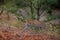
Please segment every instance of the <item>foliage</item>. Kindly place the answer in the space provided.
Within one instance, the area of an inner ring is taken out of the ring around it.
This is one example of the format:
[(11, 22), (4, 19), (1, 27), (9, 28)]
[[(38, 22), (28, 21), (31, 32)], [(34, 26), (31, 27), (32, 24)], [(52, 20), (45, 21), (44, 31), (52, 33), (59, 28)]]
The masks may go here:
[[(59, 4), (59, 0), (3, 0), (7, 3), (5, 4), (4, 4), (3, 8), (4, 8), (9, 11), (13, 12), (17, 13), (15, 12), (19, 9), (17, 8), (30, 7), (31, 11), (30, 14), (31, 12), (31, 17), (32, 19), (36, 19), (39, 20), (40, 19), (40, 15), (46, 10), (48, 10), (48, 12), (50, 12), (49, 14), (51, 14), (51, 12), (50, 10), (51, 6), (58, 6)], [(40, 11), (41, 9), (42, 11), (43, 12)], [(34, 16), (38, 15), (37, 16), (37, 17)], [(35, 14), (35, 12), (36, 12), (36, 13)]]
[(10, 11), (16, 13), (16, 12), (18, 8), (11, 0), (7, 0), (9, 1), (5, 0), (7, 1), (4, 5), (0, 5), (0, 7), (4, 8), (5, 10)]
[(13, 1), (15, 4), (16, 5), (19, 7), (26, 7), (26, 4), (24, 0), (13, 0)]
[(59, 3), (60, 5), (60, 0), (48, 0), (48, 4), (49, 3), (51, 7), (60, 8)]
[[(35, 19), (35, 16), (36, 14), (37, 16), (38, 21), (41, 13), (42, 14), (47, 8), (47, 0), (16, 0), (18, 1), (14, 0), (15, 4), (20, 7), (26, 7), (26, 6), (30, 7), (31, 11), (31, 18), (34, 19)], [(39, 15), (39, 11), (42, 10), (44, 10), (40, 13)], [(37, 11), (37, 13), (35, 14), (35, 11)]]
[(60, 15), (50, 15), (48, 16), (46, 21), (52, 21), (50, 20), (60, 19)]
[(48, 25), (47, 30), (47, 32), (52, 34), (56, 33), (60, 34), (59, 30), (60, 32), (60, 25), (58, 24), (46, 24)]

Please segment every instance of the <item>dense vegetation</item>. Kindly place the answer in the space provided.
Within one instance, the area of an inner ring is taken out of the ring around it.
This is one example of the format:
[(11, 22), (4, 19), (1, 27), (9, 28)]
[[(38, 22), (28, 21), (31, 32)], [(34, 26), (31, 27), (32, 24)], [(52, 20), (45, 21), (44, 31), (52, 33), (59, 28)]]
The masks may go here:
[[(0, 0), (0, 6), (2, 9), (7, 10), (8, 12), (11, 12), (14, 13), (17, 17), (19, 19), (19, 22), (21, 20), (22, 21), (25, 22), (25, 20), (31, 18), (32, 20), (37, 20), (39, 22), (40, 21), (40, 16), (41, 16), (41, 14), (44, 14), (44, 12), (46, 12), (48, 16), (47, 16), (47, 19), (46, 20), (44, 20), (44, 22), (48, 22), (48, 21), (55, 20), (55, 19), (60, 19), (60, 15), (55, 15), (52, 13), (53, 11), (52, 10), (54, 10), (54, 9), (59, 9), (60, 10), (60, 0)], [(22, 8), (23, 9), (26, 8), (26, 7), (30, 9), (30, 11), (29, 11), (29, 18), (25, 18), (25, 16), (23, 16), (17, 13), (18, 10)], [(52, 24), (51, 25), (48, 25), (49, 27), (47, 27), (47, 30), (50, 30), (50, 31), (55, 31), (55, 33), (58, 27), (58, 32), (60, 31), (59, 27), (60, 28), (60, 25), (57, 26)], [(33, 25), (31, 26), (31, 30), (33, 28), (34, 29), (34, 27), (32, 27), (32, 26), (35, 26), (35, 25)], [(37, 29), (35, 28), (37, 32), (37, 30), (40, 30), (38, 29), (39, 27)], [(50, 29), (49, 27), (51, 27)], [(52, 26), (54, 26), (52, 27)], [(56, 14), (57, 14), (57, 13)], [(15, 23), (15, 22), (14, 23)], [(33, 23), (33, 22), (32, 22)], [(17, 24), (17, 23), (16, 23)], [(15, 25), (15, 24), (14, 25)], [(51, 26), (52, 25), (52, 26)], [(54, 29), (55, 28), (55, 29)]]
[[(21, 8), (26, 7), (30, 7), (31, 11), (31, 17), (32, 19), (36, 19), (39, 20), (39, 16), (46, 10), (49, 10), (47, 11), (48, 13), (48, 14), (52, 15), (52, 11), (50, 11), (54, 8), (58, 8), (59, 10), (60, 6), (59, 3), (60, 5), (60, 0), (0, 0), (0, 5), (5, 6), (2, 8), (4, 8), (9, 11), (14, 12), (16, 13), (17, 9), (23, 7)], [(35, 11), (37, 11), (37, 15), (36, 13), (37, 17), (37, 18), (34, 16), (35, 14), (34, 15)], [(42, 10), (42, 12), (40, 14), (39, 11)]]

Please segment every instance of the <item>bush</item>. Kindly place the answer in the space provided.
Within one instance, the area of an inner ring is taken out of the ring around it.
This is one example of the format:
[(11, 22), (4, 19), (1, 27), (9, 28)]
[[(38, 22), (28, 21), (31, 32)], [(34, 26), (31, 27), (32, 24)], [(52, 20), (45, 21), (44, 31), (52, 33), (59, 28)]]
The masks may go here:
[(60, 0), (48, 0), (48, 2), (52, 8), (60, 8)]
[(15, 6), (21, 7), (25, 7), (26, 5), (25, 1), (23, 0), (13, 0), (13, 2), (17, 5)]
[(60, 15), (51, 15), (53, 16), (50, 15), (48, 16), (46, 21), (52, 21), (50, 20), (60, 19)]

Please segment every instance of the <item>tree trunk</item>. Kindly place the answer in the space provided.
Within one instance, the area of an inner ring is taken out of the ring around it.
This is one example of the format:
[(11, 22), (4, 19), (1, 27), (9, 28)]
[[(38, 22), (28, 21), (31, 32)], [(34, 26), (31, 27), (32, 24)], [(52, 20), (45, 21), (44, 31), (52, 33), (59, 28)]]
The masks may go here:
[(40, 8), (37, 8), (37, 18), (38, 22), (40, 18), (39, 9)]
[(33, 16), (34, 12), (32, 6), (31, 8), (31, 17), (33, 20), (34, 16), (34, 14)]
[(32, 0), (31, 2), (31, 7), (30, 5), (31, 11), (31, 18), (34, 19), (34, 10)]

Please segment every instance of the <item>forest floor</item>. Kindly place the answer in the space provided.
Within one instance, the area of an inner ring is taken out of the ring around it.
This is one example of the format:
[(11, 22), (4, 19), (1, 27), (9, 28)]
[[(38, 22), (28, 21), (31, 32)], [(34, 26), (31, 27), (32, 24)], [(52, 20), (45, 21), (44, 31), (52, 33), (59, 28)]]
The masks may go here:
[[(2, 14), (1, 16), (0, 14), (0, 40), (60, 40), (60, 35), (58, 34), (53, 34), (55, 35), (49, 34), (45, 33), (47, 34), (43, 33), (37, 34), (31, 34), (31, 31), (33, 32), (35, 31), (30, 30), (25, 31), (23, 28), (21, 29), (19, 28), (21, 26), (22, 27), (22, 24), (19, 24), (19, 23), (15, 15), (10, 13), (9, 14), (9, 18), (8, 15), (6, 13), (8, 12), (4, 11)], [(34, 21), (29, 20), (31, 21), (27, 20), (27, 22), (25, 23), (29, 24), (27, 23), (32, 24), (36, 25), (34, 24), (41, 25), (41, 23), (45, 23), (43, 22), (40, 23), (39, 21), (32, 20)], [(18, 27), (16, 26), (20, 26)], [(21, 22), (20, 21), (20, 23), (21, 23)], [(23, 26), (24, 26), (24, 25), (23, 24)]]
[(26, 32), (14, 27), (1, 27), (0, 25), (0, 40), (60, 40), (60, 36), (57, 34), (54, 35), (41, 33), (42, 34), (33, 34), (35, 35), (28, 33), (31, 31), (27, 32)]

